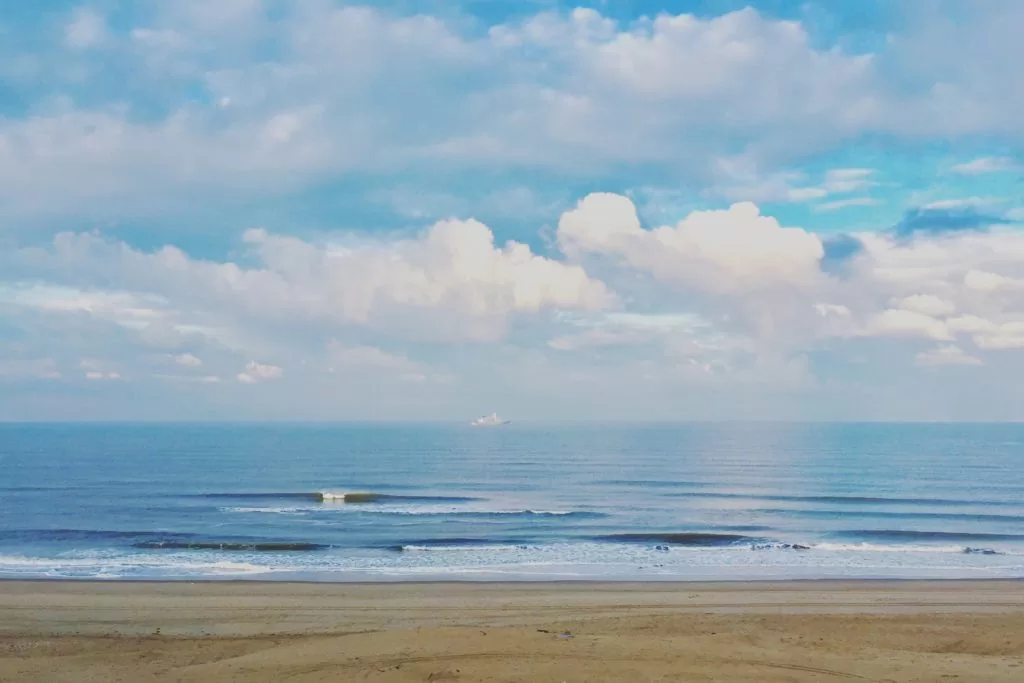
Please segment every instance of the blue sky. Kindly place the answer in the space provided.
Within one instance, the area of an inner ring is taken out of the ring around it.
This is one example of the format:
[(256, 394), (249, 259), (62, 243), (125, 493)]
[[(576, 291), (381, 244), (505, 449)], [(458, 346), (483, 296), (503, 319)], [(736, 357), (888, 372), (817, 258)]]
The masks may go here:
[(880, 2), (503, 2), (275, 0), (50, 2), (0, 4), (0, 419), (461, 419), (496, 410), (516, 419), (1023, 419), (1024, 392), (1005, 381), (1022, 367), (1024, 339), (1023, 47), (1013, 29), (1024, 21), (1024, 5), (996, 0)]

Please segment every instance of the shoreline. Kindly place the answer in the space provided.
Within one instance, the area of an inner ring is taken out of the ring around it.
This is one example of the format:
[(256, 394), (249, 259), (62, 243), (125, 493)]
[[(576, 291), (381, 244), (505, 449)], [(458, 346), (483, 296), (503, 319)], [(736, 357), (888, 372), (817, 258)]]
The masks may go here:
[(400, 579), (386, 581), (291, 579), (215, 579), (211, 578), (159, 579), (133, 579), (121, 577), (114, 579), (51, 577), (28, 578), (0, 577), (0, 586), (12, 584), (83, 584), (100, 586), (127, 585), (173, 585), (190, 584), (215, 586), (228, 585), (289, 586), (332, 586), (365, 588), (403, 586), (479, 586), (517, 590), (520, 586), (524, 589), (575, 586), (598, 588), (646, 589), (663, 588), (695, 588), (720, 590), (741, 586), (761, 587), (765, 588), (807, 585), (811, 586), (832, 585), (840, 587), (856, 586), (879, 587), (884, 585), (965, 584), (1024, 584), (1024, 577), (994, 577), (987, 579), (966, 578), (950, 579), (908, 579), (904, 578), (852, 579), (823, 578), (819, 579), (723, 579), (714, 581), (670, 579), (659, 580), (611, 579), (525, 579), (518, 580)]

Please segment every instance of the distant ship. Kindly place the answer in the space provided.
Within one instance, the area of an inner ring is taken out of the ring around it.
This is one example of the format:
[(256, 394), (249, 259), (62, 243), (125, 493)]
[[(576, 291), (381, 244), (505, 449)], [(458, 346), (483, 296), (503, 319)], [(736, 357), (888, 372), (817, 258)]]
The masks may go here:
[(507, 424), (510, 422), (498, 417), (497, 413), (493, 413), (490, 415), (481, 417), (472, 421), (471, 426), (495, 426)]

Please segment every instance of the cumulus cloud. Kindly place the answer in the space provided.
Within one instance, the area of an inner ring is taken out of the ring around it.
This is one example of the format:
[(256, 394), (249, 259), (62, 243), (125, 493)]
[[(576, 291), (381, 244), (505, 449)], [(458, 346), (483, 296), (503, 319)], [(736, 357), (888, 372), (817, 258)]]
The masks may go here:
[(1000, 351), (1018, 349), (1024, 349), (1024, 321), (1015, 320), (1006, 322), (996, 323), (987, 320), (973, 336), (974, 343), (979, 349)]
[[(1007, 228), (994, 228), (985, 232), (963, 231), (918, 234), (909, 239), (891, 235), (862, 233), (858, 236), (863, 248), (851, 259), (840, 294), (850, 303), (853, 317), (864, 319), (861, 334), (870, 336), (919, 338), (968, 344), (983, 352), (1024, 348), (1024, 271), (1020, 260), (1024, 254), (1024, 235)], [(880, 305), (887, 308), (875, 313)]]
[[(851, 52), (838, 45), (821, 44), (801, 22), (775, 19), (750, 8), (714, 17), (667, 13), (620, 22), (591, 9), (541, 13), (485, 27), (425, 14), (404, 16), (382, 9), (317, 2), (280, 5), (239, 1), (217, 3), (158, 4), (132, 12), (126, 26), (108, 26), (101, 15), (84, 7), (73, 14), (64, 39), (75, 48), (95, 47), (77, 77), (96, 94), (84, 105), (65, 104), (0, 122), (0, 194), (8, 212), (34, 216), (80, 212), (83, 208), (120, 214), (164, 211), (186, 194), (225, 198), (254, 191), (286, 193), (348, 173), (443, 167), (470, 173), (502, 164), (594, 177), (619, 164), (646, 165), (698, 183), (720, 183), (718, 164), (724, 150), (737, 150), (756, 169), (773, 168), (867, 133), (936, 136), (1019, 130), (1013, 119), (997, 115), (1003, 92), (976, 89), (987, 63), (965, 60), (954, 82), (899, 91), (916, 67), (904, 45), (931, 45), (931, 35), (891, 43), (877, 54)], [(832, 170), (820, 184), (781, 189), (790, 201), (810, 201), (871, 186), (867, 168)], [(68, 88), (68, 70), (55, 68), (37, 75), (37, 88), (60, 100)], [(202, 92), (187, 102), (168, 100), (167, 91)], [(150, 103), (143, 114), (128, 102), (137, 96)], [(989, 168), (995, 161), (976, 160), (970, 168)], [(123, 78), (124, 64), (133, 64), (132, 78)], [(747, 192), (737, 199), (767, 201)]]
[[(23, 280), (0, 285), (0, 305), (15, 321), (74, 320), (123, 339), (120, 352), (97, 348), (75, 358), (84, 379), (175, 380), (175, 392), (231, 376), (244, 385), (281, 379), (288, 367), (289, 389), (322, 381), (347, 386), (404, 382), (408, 390), (465, 382), (472, 372), (509, 362), (509, 348), (544, 358), (552, 382), (564, 363), (566, 375), (598, 382), (616, 373), (664, 386), (771, 387), (776, 391), (819, 392), (830, 371), (815, 363), (815, 354), (854, 354), (853, 349), (874, 349), (908, 368), (1011, 363), (1024, 344), (1024, 235), (1006, 226), (977, 231), (858, 233), (824, 239), (803, 229), (785, 226), (747, 202), (714, 211), (696, 210), (672, 225), (644, 226), (631, 199), (617, 194), (591, 194), (561, 214), (552, 238), (560, 253), (542, 257), (521, 242), (497, 246), (488, 227), (471, 220), (443, 220), (420, 233), (382, 237), (342, 231), (304, 240), (251, 229), (231, 260), (198, 259), (173, 246), (146, 252), (92, 233), (59, 235), (51, 244), (7, 252)], [(0, 370), (21, 382), (62, 372), (58, 346), (28, 344), (7, 354), (25, 360), (26, 371), (9, 362)], [(473, 352), (477, 365), (465, 366), (459, 357)]]
[(956, 307), (953, 303), (932, 295), (912, 295), (895, 302), (898, 306), (901, 309), (933, 317), (950, 315), (955, 311)]
[[(717, 349), (735, 365), (735, 354), (786, 356), (806, 352), (827, 339), (928, 339), (995, 352), (1022, 346), (1024, 311), (1024, 237), (1008, 228), (915, 234), (865, 233), (824, 239), (803, 229), (784, 226), (748, 202), (713, 211), (693, 211), (674, 225), (644, 227), (631, 200), (619, 194), (590, 194), (561, 215), (553, 238), (565, 259), (541, 256), (519, 242), (496, 246), (490, 229), (475, 220), (443, 220), (417, 235), (382, 238), (342, 232), (309, 241), (253, 229), (246, 233), (238, 261), (199, 260), (172, 246), (145, 252), (91, 233), (59, 235), (50, 246), (25, 248), (10, 254), (36, 283), (0, 285), (0, 303), (52, 315), (85, 315), (138, 333), (140, 341), (170, 350), (168, 334), (193, 340), (162, 356), (185, 368), (207, 367), (196, 353), (200, 340), (234, 357), (287, 357), (290, 340), (270, 330), (310, 330), (323, 346), (323, 370), (375, 369), (399, 377), (430, 377), (438, 374), (405, 355), (362, 340), (372, 338), (424, 343), (494, 342), (551, 324), (541, 343), (555, 352), (650, 345)], [(661, 309), (702, 323), (666, 328), (652, 310)], [(566, 328), (569, 312), (602, 322)], [(245, 372), (243, 382), (263, 378), (259, 371)], [(115, 292), (97, 287), (112, 281), (120, 286)]]
[(240, 373), (236, 376), (238, 381), (245, 384), (252, 384), (263, 381), (277, 379), (283, 377), (283, 369), (278, 366), (251, 361), (246, 367), (244, 371)]
[[(595, 257), (648, 275), (677, 293), (677, 299), (709, 316), (715, 327), (744, 339), (752, 348), (773, 349), (775, 353), (793, 353), (829, 339), (929, 340), (969, 344), (984, 352), (1024, 348), (1024, 273), (1019, 260), (1024, 253), (1024, 239), (1016, 231), (995, 227), (988, 230), (917, 230), (906, 233), (863, 233), (823, 242), (818, 236), (796, 228), (785, 228), (750, 205), (738, 204), (725, 211), (693, 211), (676, 226), (643, 228), (631, 202), (623, 196), (591, 194), (561, 218), (556, 236), (562, 252), (584, 263)], [(554, 338), (549, 345), (561, 350), (639, 342), (633, 336), (609, 327)], [(919, 365), (954, 364), (947, 343), (942, 358), (927, 353), (914, 361)]]
[(946, 345), (918, 353), (915, 358), (915, 363), (920, 366), (930, 367), (935, 366), (978, 366), (983, 364), (981, 360), (967, 354), (960, 348), (954, 345)]
[(866, 334), (874, 336), (885, 336), (919, 338), (924, 338), (936, 340), (951, 340), (952, 336), (944, 323), (934, 317), (910, 310), (896, 309), (888, 309), (873, 317), (869, 322), (866, 329)]
[[(615, 305), (615, 297), (603, 283), (588, 276), (582, 267), (535, 255), (527, 245), (512, 241), (496, 247), (491, 230), (477, 221), (448, 220), (436, 224), (416, 237), (388, 240), (341, 234), (320, 244), (271, 234), (263, 230), (248, 230), (243, 241), (258, 264), (245, 268), (235, 263), (196, 260), (173, 246), (146, 253), (92, 234), (64, 234), (57, 237), (50, 249), (24, 249), (19, 256), (51, 271), (52, 276), (68, 278), (87, 285), (112, 277), (153, 299), (186, 304), (193, 309), (283, 320), (321, 321), (327, 324), (364, 326), (421, 337), (489, 340), (501, 337), (511, 317), (557, 310), (599, 310)], [(74, 297), (69, 305), (82, 307)]]
[(726, 210), (693, 212), (674, 226), (663, 226), (648, 230), (642, 228), (632, 201), (624, 196), (598, 193), (587, 196), (572, 210), (564, 214), (558, 223), (557, 238), (561, 249), (571, 257), (595, 254), (611, 256), (632, 267), (649, 271), (658, 279), (717, 293), (727, 293), (779, 285), (811, 285), (820, 275), (819, 264), (825, 253), (820, 238), (801, 229), (783, 227), (773, 218), (761, 215), (757, 205), (739, 202)]
[(174, 357), (174, 362), (179, 365), (193, 368), (202, 366), (202, 360), (196, 356), (190, 353), (184, 353)]
[[(1024, 244), (1012, 222), (1024, 218), (1011, 186), (1024, 140), (1024, 92), (1011, 78), (1024, 60), (1021, 3), (973, 3), (955, 21), (908, 2), (906, 20), (873, 45), (750, 8), (734, 12), (632, 16), (595, 9), (524, 11), (509, 16), (408, 13), (408, 2), (363, 7), (341, 2), (184, 1), (133, 4), (128, 11), (86, 5), (53, 16), (26, 2), (25, 34), (3, 43), (0, 76), (15, 103), (0, 120), (0, 373), (6, 387), (45, 393), (68, 382), (110, 380), (103, 393), (160, 380), (160, 395), (268, 397), (272, 392), (199, 390), (222, 379), (254, 384), (289, 373), (280, 390), (373, 386), (393, 380), (437, 398), (442, 383), (470, 378), (468, 396), (491, 384), (500, 392), (525, 368), (555, 396), (562, 386), (651, 386), (722, 387), (729, 381), (769, 391), (828, 392), (839, 364), (885, 360), (891, 366), (986, 365), (968, 374), (1012, 376), (1024, 343)], [(866, 139), (916, 152), (939, 141), (955, 156), (923, 161), (942, 183), (924, 188), (920, 172), (862, 145)], [(911, 207), (894, 226), (868, 223), (894, 206)], [(615, 189), (570, 203), (578, 187)], [(910, 199), (899, 196), (901, 181), (920, 190)]]
[(1024, 290), (1024, 279), (1009, 277), (981, 270), (971, 269), (964, 275), (964, 285), (969, 289), (984, 292), (1015, 291)]

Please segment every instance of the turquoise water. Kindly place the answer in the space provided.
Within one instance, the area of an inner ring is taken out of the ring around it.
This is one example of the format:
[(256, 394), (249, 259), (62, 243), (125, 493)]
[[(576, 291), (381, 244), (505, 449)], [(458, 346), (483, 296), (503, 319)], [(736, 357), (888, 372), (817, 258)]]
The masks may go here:
[[(674, 426), (512, 426), (492, 428), (457, 426), (77, 425), (0, 425), (0, 577), (313, 579), (317, 580), (712, 579), (870, 577), (1022, 577), (1024, 566), (1024, 425), (710, 424)], [(342, 501), (344, 492), (372, 494)]]

